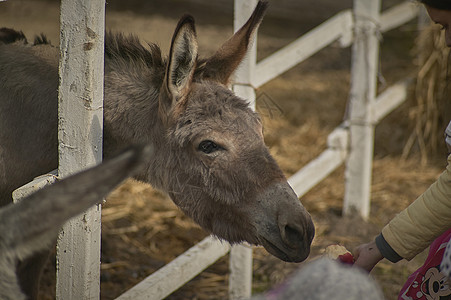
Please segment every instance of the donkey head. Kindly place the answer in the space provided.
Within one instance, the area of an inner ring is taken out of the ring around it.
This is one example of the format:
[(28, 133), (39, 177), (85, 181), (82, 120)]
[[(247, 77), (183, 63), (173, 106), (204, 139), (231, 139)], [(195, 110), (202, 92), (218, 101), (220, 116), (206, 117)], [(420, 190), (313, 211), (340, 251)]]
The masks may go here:
[(283, 260), (298, 262), (304, 260), (308, 256), (314, 233), (314, 227), (310, 217), (287, 182), (282, 172), (270, 154), (263, 141), (262, 124), (258, 115), (249, 108), (247, 102), (233, 94), (227, 87), (229, 79), (244, 57), (252, 37), (261, 21), (267, 6), (266, 2), (260, 2), (248, 22), (211, 57), (205, 60), (197, 60), (197, 44), (193, 18), (187, 15), (180, 20), (173, 37), (165, 76), (159, 97), (159, 115), (167, 133), (167, 144), (170, 158), (164, 162), (168, 174), (178, 174), (164, 180), (165, 187), (176, 204), (203, 227), (219, 237), (233, 243), (244, 241), (254, 244), (261, 244), (272, 254)]

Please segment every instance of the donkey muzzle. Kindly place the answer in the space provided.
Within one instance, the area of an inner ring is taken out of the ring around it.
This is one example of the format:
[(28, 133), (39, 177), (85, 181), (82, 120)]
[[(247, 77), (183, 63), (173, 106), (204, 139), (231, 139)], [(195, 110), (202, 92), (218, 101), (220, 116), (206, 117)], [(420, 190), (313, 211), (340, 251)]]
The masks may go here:
[(287, 182), (279, 182), (268, 187), (259, 197), (260, 210), (265, 212), (256, 217), (256, 225), (260, 243), (263, 245), (268, 252), (284, 261), (291, 262), (300, 262), (306, 259), (310, 252), (310, 248), (315, 232), (314, 226), (311, 218), (309, 214), (302, 205), (296, 195)]

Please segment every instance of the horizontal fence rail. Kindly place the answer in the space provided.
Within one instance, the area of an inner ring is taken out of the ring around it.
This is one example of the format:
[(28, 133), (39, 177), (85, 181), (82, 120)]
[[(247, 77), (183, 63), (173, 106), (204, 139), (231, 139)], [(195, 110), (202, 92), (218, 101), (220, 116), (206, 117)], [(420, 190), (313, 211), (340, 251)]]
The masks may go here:
[(351, 11), (347, 10), (338, 14), (284, 47), (261, 61), (257, 64), (254, 77), (252, 81), (252, 85), (257, 88), (303, 61), (339, 38), (345, 36), (349, 37), (352, 36), (352, 28), (353, 24)]
[(45, 174), (35, 178), (32, 181), (25, 185), (13, 191), (12, 198), (13, 196), (13, 202), (17, 202), (26, 197), (50, 184), (54, 183), (57, 179), (57, 170), (55, 170), (47, 174)]
[[(351, 10), (346, 10), (337, 14), (333, 17), (308, 32), (299, 38), (257, 63), (254, 77), (252, 80), (252, 86), (257, 88), (290, 69), (324, 48), (336, 41), (339, 40), (342, 47), (346, 47), (352, 44), (353, 40), (353, 31), (355, 24), (354, 17)], [(407, 1), (386, 10), (381, 14), (379, 30), (383, 33), (400, 26), (408, 22), (418, 15), (419, 7), (413, 3)]]
[[(327, 177), (331, 173), (343, 164), (347, 156), (349, 147), (349, 129), (346, 123), (336, 127), (328, 137), (327, 149), (321, 153), (318, 157), (310, 162), (300, 170), (289, 178), (288, 181), (298, 196), (301, 197), (317, 184)], [(375, 103), (370, 109), (373, 114), (373, 120), (375, 124), (381, 120), (400, 105), (407, 99), (408, 88), (413, 79), (406, 79), (400, 81), (387, 89), (377, 97)]]
[(228, 253), (230, 249), (230, 245), (226, 242), (222, 242), (211, 236), (209, 236), (188, 250), (168, 264), (154, 273), (120, 296), (116, 300), (158, 299), (163, 299), (174, 291), (182, 286), (216, 261)]
[(418, 16), (420, 7), (416, 4), (411, 1), (406, 1), (393, 7), (388, 9), (381, 14), (380, 19), (380, 31), (385, 32), (391, 30), (400, 26), (410, 21), (414, 18)]

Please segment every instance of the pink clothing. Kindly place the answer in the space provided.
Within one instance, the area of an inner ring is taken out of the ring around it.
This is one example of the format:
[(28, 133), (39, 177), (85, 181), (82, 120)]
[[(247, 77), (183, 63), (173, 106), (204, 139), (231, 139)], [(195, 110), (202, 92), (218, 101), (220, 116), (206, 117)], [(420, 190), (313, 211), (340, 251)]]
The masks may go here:
[(397, 300), (438, 300), (451, 299), (451, 282), (447, 276), (440, 272), (440, 265), (447, 245), (451, 237), (451, 228), (431, 243), (428, 256), (424, 264), (420, 268), (410, 275), (400, 292)]

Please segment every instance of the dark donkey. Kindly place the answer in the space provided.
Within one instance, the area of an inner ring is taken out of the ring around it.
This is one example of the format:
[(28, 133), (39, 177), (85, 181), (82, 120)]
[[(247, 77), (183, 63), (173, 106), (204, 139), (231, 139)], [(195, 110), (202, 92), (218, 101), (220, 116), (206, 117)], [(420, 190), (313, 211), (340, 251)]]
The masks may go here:
[[(145, 171), (134, 177), (166, 192), (178, 206), (204, 228), (215, 235), (232, 243), (246, 241), (252, 244), (261, 244), (272, 254), (285, 261), (300, 262), (308, 256), (314, 233), (312, 220), (287, 182), (285, 177), (264, 144), (261, 119), (248, 106), (246, 101), (234, 95), (227, 87), (230, 77), (245, 56), (252, 37), (261, 21), (267, 6), (267, 2), (259, 2), (248, 22), (208, 59), (198, 59), (196, 35), (192, 16), (185, 16), (180, 20), (174, 33), (168, 59), (163, 61), (159, 47), (153, 44), (143, 47), (136, 37), (107, 33), (105, 41), (104, 140), (104, 157), (108, 157), (127, 145), (150, 143), (154, 148), (154, 153)], [(57, 168), (57, 122), (58, 50), (39, 39), (33, 46), (19, 40), (24, 37), (20, 33), (16, 36), (19, 41), (0, 44), (0, 199), (10, 199), (10, 192), (34, 177)]]

